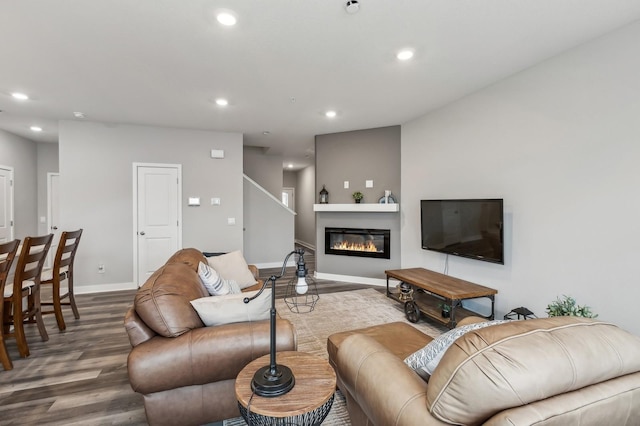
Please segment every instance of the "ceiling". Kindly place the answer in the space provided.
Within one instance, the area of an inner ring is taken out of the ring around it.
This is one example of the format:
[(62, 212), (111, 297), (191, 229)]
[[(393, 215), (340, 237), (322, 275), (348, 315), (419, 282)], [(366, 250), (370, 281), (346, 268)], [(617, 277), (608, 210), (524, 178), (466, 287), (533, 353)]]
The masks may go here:
[[(640, 0), (361, 0), (359, 13), (347, 14), (344, 0), (13, 0), (0, 1), (0, 129), (40, 142), (57, 142), (58, 120), (77, 120), (72, 112), (84, 112), (84, 120), (235, 132), (244, 133), (244, 145), (263, 147), (267, 154), (279, 155), (296, 169), (313, 163), (314, 135), (402, 124), (573, 47), (640, 19)], [(226, 8), (237, 16), (237, 25), (225, 28), (216, 21), (215, 13)], [(404, 47), (416, 52), (412, 60), (399, 61), (395, 54)], [(13, 92), (27, 93), (31, 100), (18, 101), (10, 97)], [(223, 96), (230, 104), (221, 108), (214, 101)], [(328, 119), (324, 113), (332, 108), (338, 115)], [(38, 124), (44, 131), (35, 134), (29, 127)]]

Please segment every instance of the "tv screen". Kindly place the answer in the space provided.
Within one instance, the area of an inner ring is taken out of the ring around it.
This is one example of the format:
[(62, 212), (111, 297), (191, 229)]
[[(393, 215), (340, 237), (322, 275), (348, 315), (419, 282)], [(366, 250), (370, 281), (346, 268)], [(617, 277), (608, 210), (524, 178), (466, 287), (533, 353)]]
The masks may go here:
[(504, 264), (503, 245), (503, 199), (460, 199), (458, 200), (421, 200), (421, 240), (423, 249), (469, 258), (496, 263)]

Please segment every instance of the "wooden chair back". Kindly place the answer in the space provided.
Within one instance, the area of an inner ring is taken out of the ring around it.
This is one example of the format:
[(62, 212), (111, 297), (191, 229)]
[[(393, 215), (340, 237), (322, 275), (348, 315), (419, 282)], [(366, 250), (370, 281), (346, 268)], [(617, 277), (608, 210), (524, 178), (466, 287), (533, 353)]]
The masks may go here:
[[(25, 237), (16, 268), (13, 283), (13, 296), (8, 300), (12, 307), (12, 314), (11, 323), (14, 327), (14, 335), (17, 342), (20, 355), (24, 358), (29, 356), (29, 350), (24, 331), (24, 322), (29, 321), (33, 318), (37, 324), (39, 332), (43, 341), (48, 341), (48, 336), (42, 318), (40, 306), (40, 286), (42, 270), (53, 238), (53, 233), (44, 236), (32, 237)], [(23, 309), (23, 301), (24, 297), (28, 297), (27, 309)]]
[[(58, 327), (60, 331), (66, 330), (66, 326), (62, 310), (63, 305), (71, 306), (75, 318), (79, 320), (80, 316), (76, 305), (73, 287), (74, 278), (73, 273), (74, 262), (79, 243), (82, 235), (83, 229), (75, 231), (65, 231), (61, 233), (59, 244), (56, 253), (52, 269), (48, 270), (43, 273), (44, 277), (41, 283), (43, 286), (48, 285), (52, 285), (52, 301), (42, 302), (42, 306), (52, 306), (51, 310), (42, 310), (42, 314), (55, 314)], [(61, 281), (67, 279), (67, 292), (61, 295)], [(62, 300), (69, 298), (69, 302), (62, 302)]]
[(5, 316), (4, 313), (4, 294), (6, 282), (10, 271), (11, 266), (18, 250), (20, 240), (17, 239), (9, 242), (0, 244), (0, 294), (3, 298), (2, 303), (0, 303), (0, 318), (3, 322), (2, 327), (0, 330), (0, 363), (2, 363), (4, 370), (10, 370), (14, 367), (8, 353), (4, 341), (4, 336), (5, 332), (4, 321)]
[(83, 230), (80, 229), (76, 231), (65, 231), (61, 233), (60, 241), (55, 255), (53, 267), (53, 273), (60, 275), (63, 268), (67, 266), (67, 275), (72, 275), (74, 260)]

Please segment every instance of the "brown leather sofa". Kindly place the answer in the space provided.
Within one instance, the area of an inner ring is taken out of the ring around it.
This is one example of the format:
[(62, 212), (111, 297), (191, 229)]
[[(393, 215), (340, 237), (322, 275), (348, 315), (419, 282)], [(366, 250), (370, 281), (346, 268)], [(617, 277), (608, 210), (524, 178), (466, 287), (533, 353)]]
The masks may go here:
[[(128, 358), (128, 370), (130, 383), (133, 390), (143, 395), (146, 415), (150, 425), (199, 425), (239, 416), (234, 386), (236, 375), (252, 360), (269, 353), (270, 335), (269, 320), (253, 322), (235, 323), (209, 327), (204, 326), (189, 301), (209, 295), (196, 273), (198, 263), (206, 260), (202, 253), (195, 249), (183, 249), (174, 254), (136, 293), (134, 305), (126, 314), (124, 322), (132, 348)], [(277, 351), (296, 350), (297, 345), (294, 327), (288, 320), (277, 319)], [(257, 267), (250, 268), (257, 280)], [(259, 288), (260, 282), (248, 290)]]
[[(370, 329), (363, 333), (356, 331), (329, 337), (328, 349), (337, 373), (341, 390), (345, 394), (352, 425), (442, 425), (451, 424), (474, 425), (537, 425), (541, 426), (592, 425), (640, 425), (640, 338), (608, 323), (578, 317), (556, 317), (512, 322), (471, 331), (456, 340), (447, 351), (427, 382), (406, 365), (393, 343), (401, 340), (397, 335), (403, 327), (396, 325), (390, 333), (382, 327)], [(405, 336), (430, 341), (429, 336), (422, 337), (412, 331)]]

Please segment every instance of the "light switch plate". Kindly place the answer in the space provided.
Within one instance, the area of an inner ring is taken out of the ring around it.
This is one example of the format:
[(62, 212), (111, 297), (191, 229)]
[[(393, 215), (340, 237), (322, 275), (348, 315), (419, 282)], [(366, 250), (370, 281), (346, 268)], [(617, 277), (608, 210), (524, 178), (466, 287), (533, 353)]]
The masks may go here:
[(223, 159), (224, 157), (224, 150), (211, 149), (211, 158), (218, 159)]
[(373, 188), (374, 184), (373, 185), (373, 180), (366, 180), (365, 183), (365, 187), (368, 188)]
[(234, 218), (228, 218), (228, 225), (235, 225), (236, 223), (236, 219)]
[(188, 205), (191, 206), (200, 206), (200, 198), (198, 197), (189, 197), (188, 200)]
[(348, 189), (349, 187), (349, 181), (344, 181), (344, 189)]
[(214, 197), (212, 198), (211, 199), (211, 205), (220, 205), (221, 203), (221, 199), (218, 197)]

